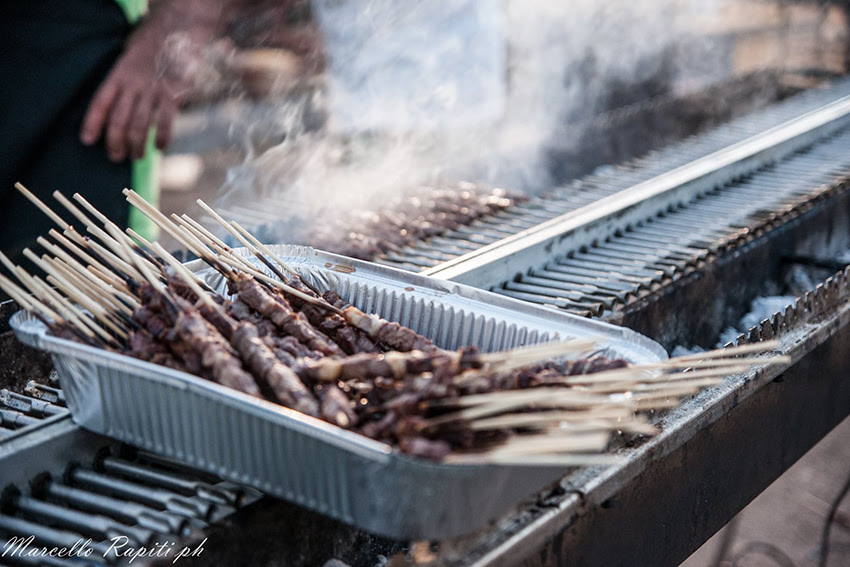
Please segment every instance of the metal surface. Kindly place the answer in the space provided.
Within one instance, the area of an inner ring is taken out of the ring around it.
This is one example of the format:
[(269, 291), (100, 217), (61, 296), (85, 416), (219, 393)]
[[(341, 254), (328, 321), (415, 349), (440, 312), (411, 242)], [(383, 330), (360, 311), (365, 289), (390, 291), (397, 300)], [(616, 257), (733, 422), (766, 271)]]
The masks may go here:
[(729, 378), (724, 385), (705, 391), (660, 420), (664, 433), (627, 452), (629, 464), (605, 470), (588, 470), (561, 481), (565, 496), (555, 500), (535, 519), (500, 541), (462, 547), (465, 557), (444, 556), (445, 564), (472, 565), (676, 565), (706, 540), (850, 412), (850, 360), (845, 356), (850, 337), (850, 269), (837, 275), (752, 333), (752, 339), (780, 334), (783, 351), (795, 359), (788, 368), (777, 368)]
[[(700, 394), (678, 410), (662, 417), (663, 435), (644, 444), (623, 450), (629, 461), (622, 467), (574, 472), (473, 535), (441, 543), (437, 562), (452, 565), (675, 565), (712, 534), (848, 413), (848, 278), (847, 272), (748, 333), (746, 340), (782, 336), (783, 347), (794, 353), (795, 363), (778, 376), (765, 373), (733, 377), (723, 385)], [(642, 331), (669, 346), (682, 341), (712, 343), (719, 327), (738, 317), (750, 299), (761, 292), (784, 256), (813, 255), (820, 257), (849, 243), (850, 197), (843, 182), (850, 152), (840, 135), (745, 178), (632, 228), (609, 236), (568, 259), (548, 257), (546, 265), (536, 265), (519, 280), (490, 282), (501, 290), (541, 301), (541, 296), (564, 302), (563, 309), (606, 318)], [(405, 250), (396, 264), (418, 270), (445, 261), (711, 153), (832, 100), (849, 85), (845, 80), (830, 90), (813, 92), (627, 165), (600, 172), (553, 194), (475, 225)], [(367, 535), (302, 509), (266, 499), (257, 515), (240, 515), (232, 531), (220, 533), (209, 545), (219, 547), (218, 564), (235, 564), (250, 556), (252, 564), (320, 565), (328, 556), (316, 551), (326, 547), (353, 564), (373, 564), (401, 544), (362, 545)], [(43, 470), (64, 471), (69, 461), (96, 459), (79, 448), (105, 441), (61, 418), (0, 442), (0, 478), (24, 487)], [(17, 531), (40, 534), (42, 541), (62, 541), (60, 530), (0, 514), (0, 531), (17, 520)], [(57, 403), (62, 392), (28, 388), (30, 395)], [(87, 499), (89, 508), (74, 503), (74, 508), (101, 515), (104, 502)], [(382, 502), (401, 493), (404, 487), (389, 486), (384, 494), (366, 496)], [(155, 401), (176, 417), (179, 406), (164, 397)], [(118, 462), (109, 465), (127, 481), (134, 472)], [(434, 498), (423, 505), (457, 495), (435, 486)], [(51, 497), (70, 502), (74, 495), (56, 493)], [(381, 309), (364, 291), (361, 301)], [(151, 412), (139, 412), (136, 418), (150, 419)], [(137, 393), (126, 389), (123, 402)], [(287, 526), (287, 536), (280, 537), (280, 526)], [(350, 549), (338, 541), (357, 542)], [(169, 489), (181, 496), (178, 484)]]
[[(670, 208), (688, 204), (696, 198), (740, 176), (745, 175), (773, 161), (777, 161), (826, 137), (850, 123), (850, 97), (845, 97), (835, 102), (752, 137), (581, 208), (517, 233), (500, 241), (440, 265), (424, 272), (434, 277), (485, 287), (491, 282), (506, 281), (554, 258), (592, 244)], [(628, 260), (630, 251), (620, 247), (621, 256), (611, 255), (617, 259)], [(645, 249), (654, 249), (650, 243)]]
[[(36, 536), (34, 545), (69, 547), (91, 536), (93, 553), (89, 565), (124, 564), (115, 555), (106, 553), (114, 538), (126, 537), (135, 545), (152, 545), (157, 543), (182, 541), (256, 502), (260, 495), (256, 491), (173, 465), (155, 457), (127, 450), (113, 441), (80, 428), (66, 415), (0, 445), (0, 478), (3, 482), (2, 510), (0, 514), (0, 538)], [(163, 487), (163, 478), (172, 480), (168, 487)], [(22, 557), (7, 558), (18, 564)], [(125, 465), (117, 468), (106, 463), (117, 463)]]
[[(677, 565), (850, 412), (846, 379), (850, 364), (844, 355), (850, 340), (850, 286), (846, 271), (747, 333), (740, 341), (781, 337), (784, 351), (794, 354), (796, 364), (769, 374), (730, 378), (723, 386), (705, 391), (685, 405), (660, 419), (664, 434), (628, 451), (629, 465), (568, 475), (561, 483), (561, 490), (501, 519), (497, 528), (464, 541), (450, 542), (440, 557), (441, 563), (461, 565)], [(645, 333), (670, 348), (678, 343), (712, 346), (719, 331), (742, 314), (753, 297), (763, 294), (785, 260), (807, 254), (823, 258), (850, 247), (850, 207), (846, 179), (850, 171), (850, 136), (841, 131), (807, 150), (681, 206), (666, 208), (661, 215), (622, 231), (615, 231), (565, 258), (554, 257), (499, 287), (502, 293), (520, 294), (536, 302), (551, 302), (581, 290), (588, 296), (566, 309), (587, 309), (597, 295), (614, 298), (616, 308), (604, 317)], [(781, 386), (770, 381), (783, 371)]]
[[(670, 206), (659, 206), (657, 212), (621, 230), (614, 230), (564, 254), (553, 254), (510, 280), (478, 282), (499, 293), (540, 304), (550, 304), (578, 314), (597, 316), (601, 310), (605, 319), (622, 321), (617, 312), (652, 292), (655, 288), (696, 270), (709, 258), (730, 250), (766, 227), (780, 225), (809, 208), (846, 190), (845, 178), (850, 174), (850, 131), (843, 130), (802, 151), (766, 166), (736, 181), (719, 186), (683, 204), (674, 201)], [(850, 236), (842, 237), (840, 231), (830, 236), (850, 246)], [(519, 251), (516, 262), (533, 263)], [(681, 336), (682, 344), (695, 344)]]
[(421, 271), (494, 243), (504, 238), (590, 204), (736, 144), (824, 106), (850, 94), (850, 79), (839, 79), (827, 88), (810, 90), (762, 110), (745, 116), (657, 151), (651, 151), (643, 157), (614, 167), (605, 167), (592, 174), (576, 180), (545, 195), (532, 199), (486, 219), (474, 222), (470, 225), (388, 255), (375, 261), (415, 271)]
[[(124, 356), (48, 336), (44, 325), (23, 312), (14, 316), (11, 324), (23, 342), (51, 351), (75, 421), (89, 429), (281, 497), (368, 530), (399, 538), (442, 538), (465, 534), (512, 507), (516, 502), (563, 475), (563, 467), (485, 466), (452, 466), (406, 457), (387, 445), (268, 402), (249, 397), (203, 379)], [(352, 304), (419, 331), (447, 349), (474, 343), (486, 351), (502, 350), (523, 344), (576, 337), (599, 336), (601, 352), (641, 363), (666, 358), (663, 348), (632, 331), (533, 306), (471, 288), (299, 247), (280, 246), (275, 251), (310, 284), (322, 290), (333, 289)], [(211, 269), (198, 272), (214, 288), (224, 293), (225, 281)], [(80, 482), (107, 489), (95, 473), (86, 472)], [(133, 498), (113, 481), (108, 488), (121, 497)]]

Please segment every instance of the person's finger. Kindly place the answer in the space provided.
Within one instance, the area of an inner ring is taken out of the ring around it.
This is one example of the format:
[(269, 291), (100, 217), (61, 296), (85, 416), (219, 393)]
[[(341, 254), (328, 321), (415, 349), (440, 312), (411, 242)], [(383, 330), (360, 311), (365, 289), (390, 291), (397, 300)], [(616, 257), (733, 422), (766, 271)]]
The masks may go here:
[(83, 144), (87, 145), (91, 145), (97, 142), (100, 137), (110, 111), (119, 92), (118, 83), (110, 76), (99, 88), (88, 107), (80, 132), (80, 139)]
[(133, 159), (140, 159), (143, 157), (148, 134), (152, 119), (153, 96), (147, 94), (141, 94), (138, 99), (128, 126), (126, 139), (129, 147), (130, 154)]
[(173, 131), (173, 124), (177, 114), (177, 103), (166, 96), (161, 96), (157, 108), (157, 113), (156, 122), (157, 126), (155, 144), (158, 149), (163, 150), (170, 144)]
[(127, 153), (127, 140), (126, 142), (128, 124), (133, 113), (134, 107), (138, 97), (138, 92), (134, 89), (125, 89), (110, 113), (106, 134), (106, 142), (107, 152), (110, 160), (117, 163), (126, 159)]

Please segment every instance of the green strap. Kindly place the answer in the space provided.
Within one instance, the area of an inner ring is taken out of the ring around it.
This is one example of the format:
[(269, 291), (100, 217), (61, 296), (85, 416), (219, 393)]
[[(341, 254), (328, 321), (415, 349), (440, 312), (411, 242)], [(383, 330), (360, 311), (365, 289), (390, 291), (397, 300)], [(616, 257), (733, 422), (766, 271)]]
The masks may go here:
[(124, 12), (127, 19), (131, 24), (135, 24), (146, 12), (148, 7), (148, 0), (115, 0)]
[[(159, 181), (159, 173), (162, 154), (154, 147), (155, 128), (151, 127), (148, 137), (144, 157), (133, 162), (131, 178), (134, 190), (145, 200), (158, 208), (160, 192)], [(128, 223), (131, 228), (150, 241), (156, 240), (159, 236), (159, 227), (135, 208), (131, 206)]]
[[(134, 190), (147, 201), (158, 208), (160, 191), (159, 184), (159, 168), (161, 160), (161, 154), (154, 145), (155, 128), (151, 128), (146, 145), (144, 157), (133, 162), (131, 182)], [(135, 209), (131, 207), (129, 219), (129, 226), (148, 240), (156, 240), (159, 235), (159, 228), (145, 216)], [(124, 12), (127, 19), (131, 24), (135, 24), (146, 12), (148, 7), (148, 0), (115, 0)]]

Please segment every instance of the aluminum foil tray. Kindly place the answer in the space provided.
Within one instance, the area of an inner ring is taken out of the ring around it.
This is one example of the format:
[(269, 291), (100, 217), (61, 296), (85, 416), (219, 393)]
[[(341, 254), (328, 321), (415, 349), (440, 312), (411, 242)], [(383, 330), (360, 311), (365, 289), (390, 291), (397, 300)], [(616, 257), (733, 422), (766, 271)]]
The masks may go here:
[[(442, 539), (469, 533), (565, 475), (564, 467), (540, 466), (448, 465), (407, 457), (387, 445), (268, 402), (248, 396), (194, 376), (104, 350), (53, 337), (41, 322), (21, 311), (9, 321), (20, 341), (51, 353), (74, 420), (82, 427), (244, 484), (378, 534), (399, 539)], [(298, 246), (277, 246), (276, 251), (311, 284), (321, 289), (335, 289), (341, 297), (363, 310), (410, 327), (448, 349), (474, 343), (487, 352), (571, 337), (600, 336), (606, 353), (636, 362), (656, 361), (667, 357), (661, 346), (635, 332), (465, 286)], [(226, 293), (224, 279), (197, 261), (188, 265), (217, 290)]]

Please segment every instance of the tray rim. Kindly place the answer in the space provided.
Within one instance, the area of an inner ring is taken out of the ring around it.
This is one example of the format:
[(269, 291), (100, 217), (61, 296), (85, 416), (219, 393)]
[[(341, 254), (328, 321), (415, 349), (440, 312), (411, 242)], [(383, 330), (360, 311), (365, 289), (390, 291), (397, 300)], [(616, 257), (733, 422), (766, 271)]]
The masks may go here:
[[(476, 469), (494, 465), (484, 464), (459, 464), (439, 462), (408, 456), (393, 446), (260, 398), (256, 398), (192, 374), (141, 360), (127, 355), (53, 336), (44, 324), (21, 309), (9, 319), (9, 323), (19, 340), (55, 355), (69, 356), (105, 366), (119, 365), (131, 368), (137, 377), (150, 381), (172, 384), (183, 390), (191, 389), (216, 402), (248, 412), (261, 412), (264, 420), (277, 421), (314, 439), (363, 456), (377, 463), (390, 464), (395, 458), (413, 464), (447, 470)], [(382, 271), (397, 285), (409, 283), (420, 288), (409, 290), (439, 296), (455, 295), (482, 303), (486, 303), (474, 295), (481, 294), (494, 301), (489, 305), (514, 314), (546, 319), (568, 318), (581, 325), (610, 327), (623, 335), (622, 339), (644, 354), (662, 360), (668, 357), (665, 349), (654, 341), (632, 330), (597, 321), (590, 322), (584, 318), (549, 307), (536, 305), (463, 284), (438, 280), (396, 268), (326, 252), (307, 246), (278, 244), (268, 246), (277, 254), (291, 258), (299, 264), (312, 264), (321, 269), (339, 272), (343, 277), (352, 269), (357, 272), (357, 266), (367, 267), (377, 273), (365, 272), (367, 279), (380, 283)], [(201, 277), (213, 269), (199, 259), (183, 264)], [(260, 267), (265, 268), (243, 247), (231, 251), (253, 260)], [(330, 266), (318, 262), (326, 260), (339, 260)], [(564, 340), (563, 332), (553, 340)], [(334, 269), (347, 266), (345, 270)]]

